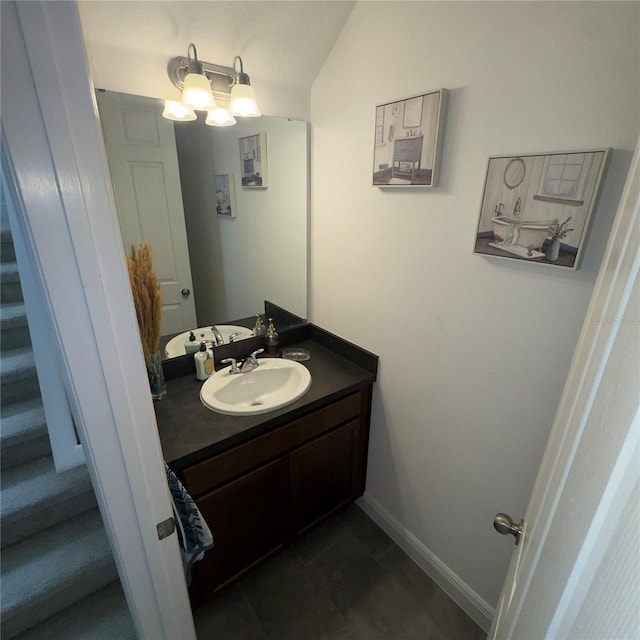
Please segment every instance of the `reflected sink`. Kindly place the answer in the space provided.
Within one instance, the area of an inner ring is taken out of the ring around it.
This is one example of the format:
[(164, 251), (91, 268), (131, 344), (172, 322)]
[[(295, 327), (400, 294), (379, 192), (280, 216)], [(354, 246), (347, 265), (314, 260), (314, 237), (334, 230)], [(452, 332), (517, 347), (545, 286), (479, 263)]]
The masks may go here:
[[(243, 326), (235, 325), (215, 325), (222, 336), (223, 340), (222, 344), (227, 344), (231, 342), (244, 339), (249, 338), (254, 336), (253, 331)], [(185, 342), (189, 339), (190, 331), (186, 331), (176, 336), (167, 342), (165, 349), (165, 357), (170, 358), (185, 355), (186, 351), (184, 346)], [(214, 333), (211, 326), (192, 329), (196, 337), (198, 344), (202, 341), (211, 342), (215, 344), (221, 344), (216, 341)]]
[(201, 387), (200, 398), (206, 407), (220, 413), (230, 415), (256, 415), (269, 412), (291, 404), (303, 396), (308, 390), (311, 384), (311, 376), (308, 369), (298, 362), (282, 359), (265, 359), (259, 359), (260, 367), (246, 373), (231, 374), (228, 367), (213, 374)]

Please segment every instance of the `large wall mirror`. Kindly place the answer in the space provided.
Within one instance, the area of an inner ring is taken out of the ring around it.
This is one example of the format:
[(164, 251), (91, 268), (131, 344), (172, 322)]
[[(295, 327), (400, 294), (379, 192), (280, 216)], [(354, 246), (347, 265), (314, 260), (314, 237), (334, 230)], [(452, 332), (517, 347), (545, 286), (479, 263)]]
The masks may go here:
[[(163, 300), (162, 329), (163, 345), (176, 334), (214, 325), (249, 325), (257, 313), (264, 313), (266, 299), (301, 319), (307, 317), (308, 178), (309, 174), (308, 123), (269, 116), (241, 120), (233, 127), (211, 127), (204, 124), (203, 114), (194, 122), (175, 122), (162, 118), (162, 100), (102, 90), (97, 91), (98, 105), (125, 251), (129, 255), (131, 245), (146, 242), (151, 245), (154, 267), (161, 285)], [(247, 175), (251, 165), (268, 169), (267, 187)], [(261, 141), (259, 145), (248, 143), (246, 139)]]

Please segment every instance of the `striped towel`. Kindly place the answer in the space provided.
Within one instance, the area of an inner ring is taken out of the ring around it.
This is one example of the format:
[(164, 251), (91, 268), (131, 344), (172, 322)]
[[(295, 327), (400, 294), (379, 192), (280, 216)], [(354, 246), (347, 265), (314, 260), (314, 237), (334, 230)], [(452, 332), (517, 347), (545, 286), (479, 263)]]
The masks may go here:
[(191, 569), (194, 563), (203, 558), (205, 551), (213, 547), (213, 538), (209, 528), (193, 500), (177, 477), (165, 463), (166, 476), (172, 499), (174, 515), (187, 585), (191, 583)]

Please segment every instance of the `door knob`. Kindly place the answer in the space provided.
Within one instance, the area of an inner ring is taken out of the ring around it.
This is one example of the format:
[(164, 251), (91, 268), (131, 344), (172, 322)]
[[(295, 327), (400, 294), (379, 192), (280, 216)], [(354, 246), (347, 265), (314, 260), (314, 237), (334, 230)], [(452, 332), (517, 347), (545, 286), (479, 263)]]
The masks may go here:
[(515, 546), (519, 544), (522, 535), (523, 527), (523, 519), (518, 523), (514, 523), (512, 519), (509, 515), (502, 513), (498, 513), (495, 517), (493, 525), (496, 531), (503, 535), (512, 534), (515, 538)]
[(190, 289), (186, 288), (183, 288), (181, 291), (182, 296), (186, 298), (188, 298), (189, 297), (191, 293)]

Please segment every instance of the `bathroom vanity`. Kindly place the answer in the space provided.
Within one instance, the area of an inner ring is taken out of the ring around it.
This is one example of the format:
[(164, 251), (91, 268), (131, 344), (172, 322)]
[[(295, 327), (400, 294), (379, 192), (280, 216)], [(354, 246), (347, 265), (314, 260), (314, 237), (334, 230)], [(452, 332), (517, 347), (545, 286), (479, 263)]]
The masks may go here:
[(192, 373), (168, 380), (167, 398), (155, 403), (162, 448), (167, 462), (182, 480), (212, 530), (215, 545), (194, 568), (190, 592), (193, 600), (205, 599), (283, 548), (312, 526), (363, 494), (365, 485), (372, 385), (377, 373), (377, 357), (312, 325), (283, 333), (283, 342), (302, 346), (311, 352), (311, 359), (304, 363), (311, 373), (312, 383), (306, 395), (287, 407), (260, 415), (236, 416), (218, 414), (206, 408), (199, 399), (200, 384)]

